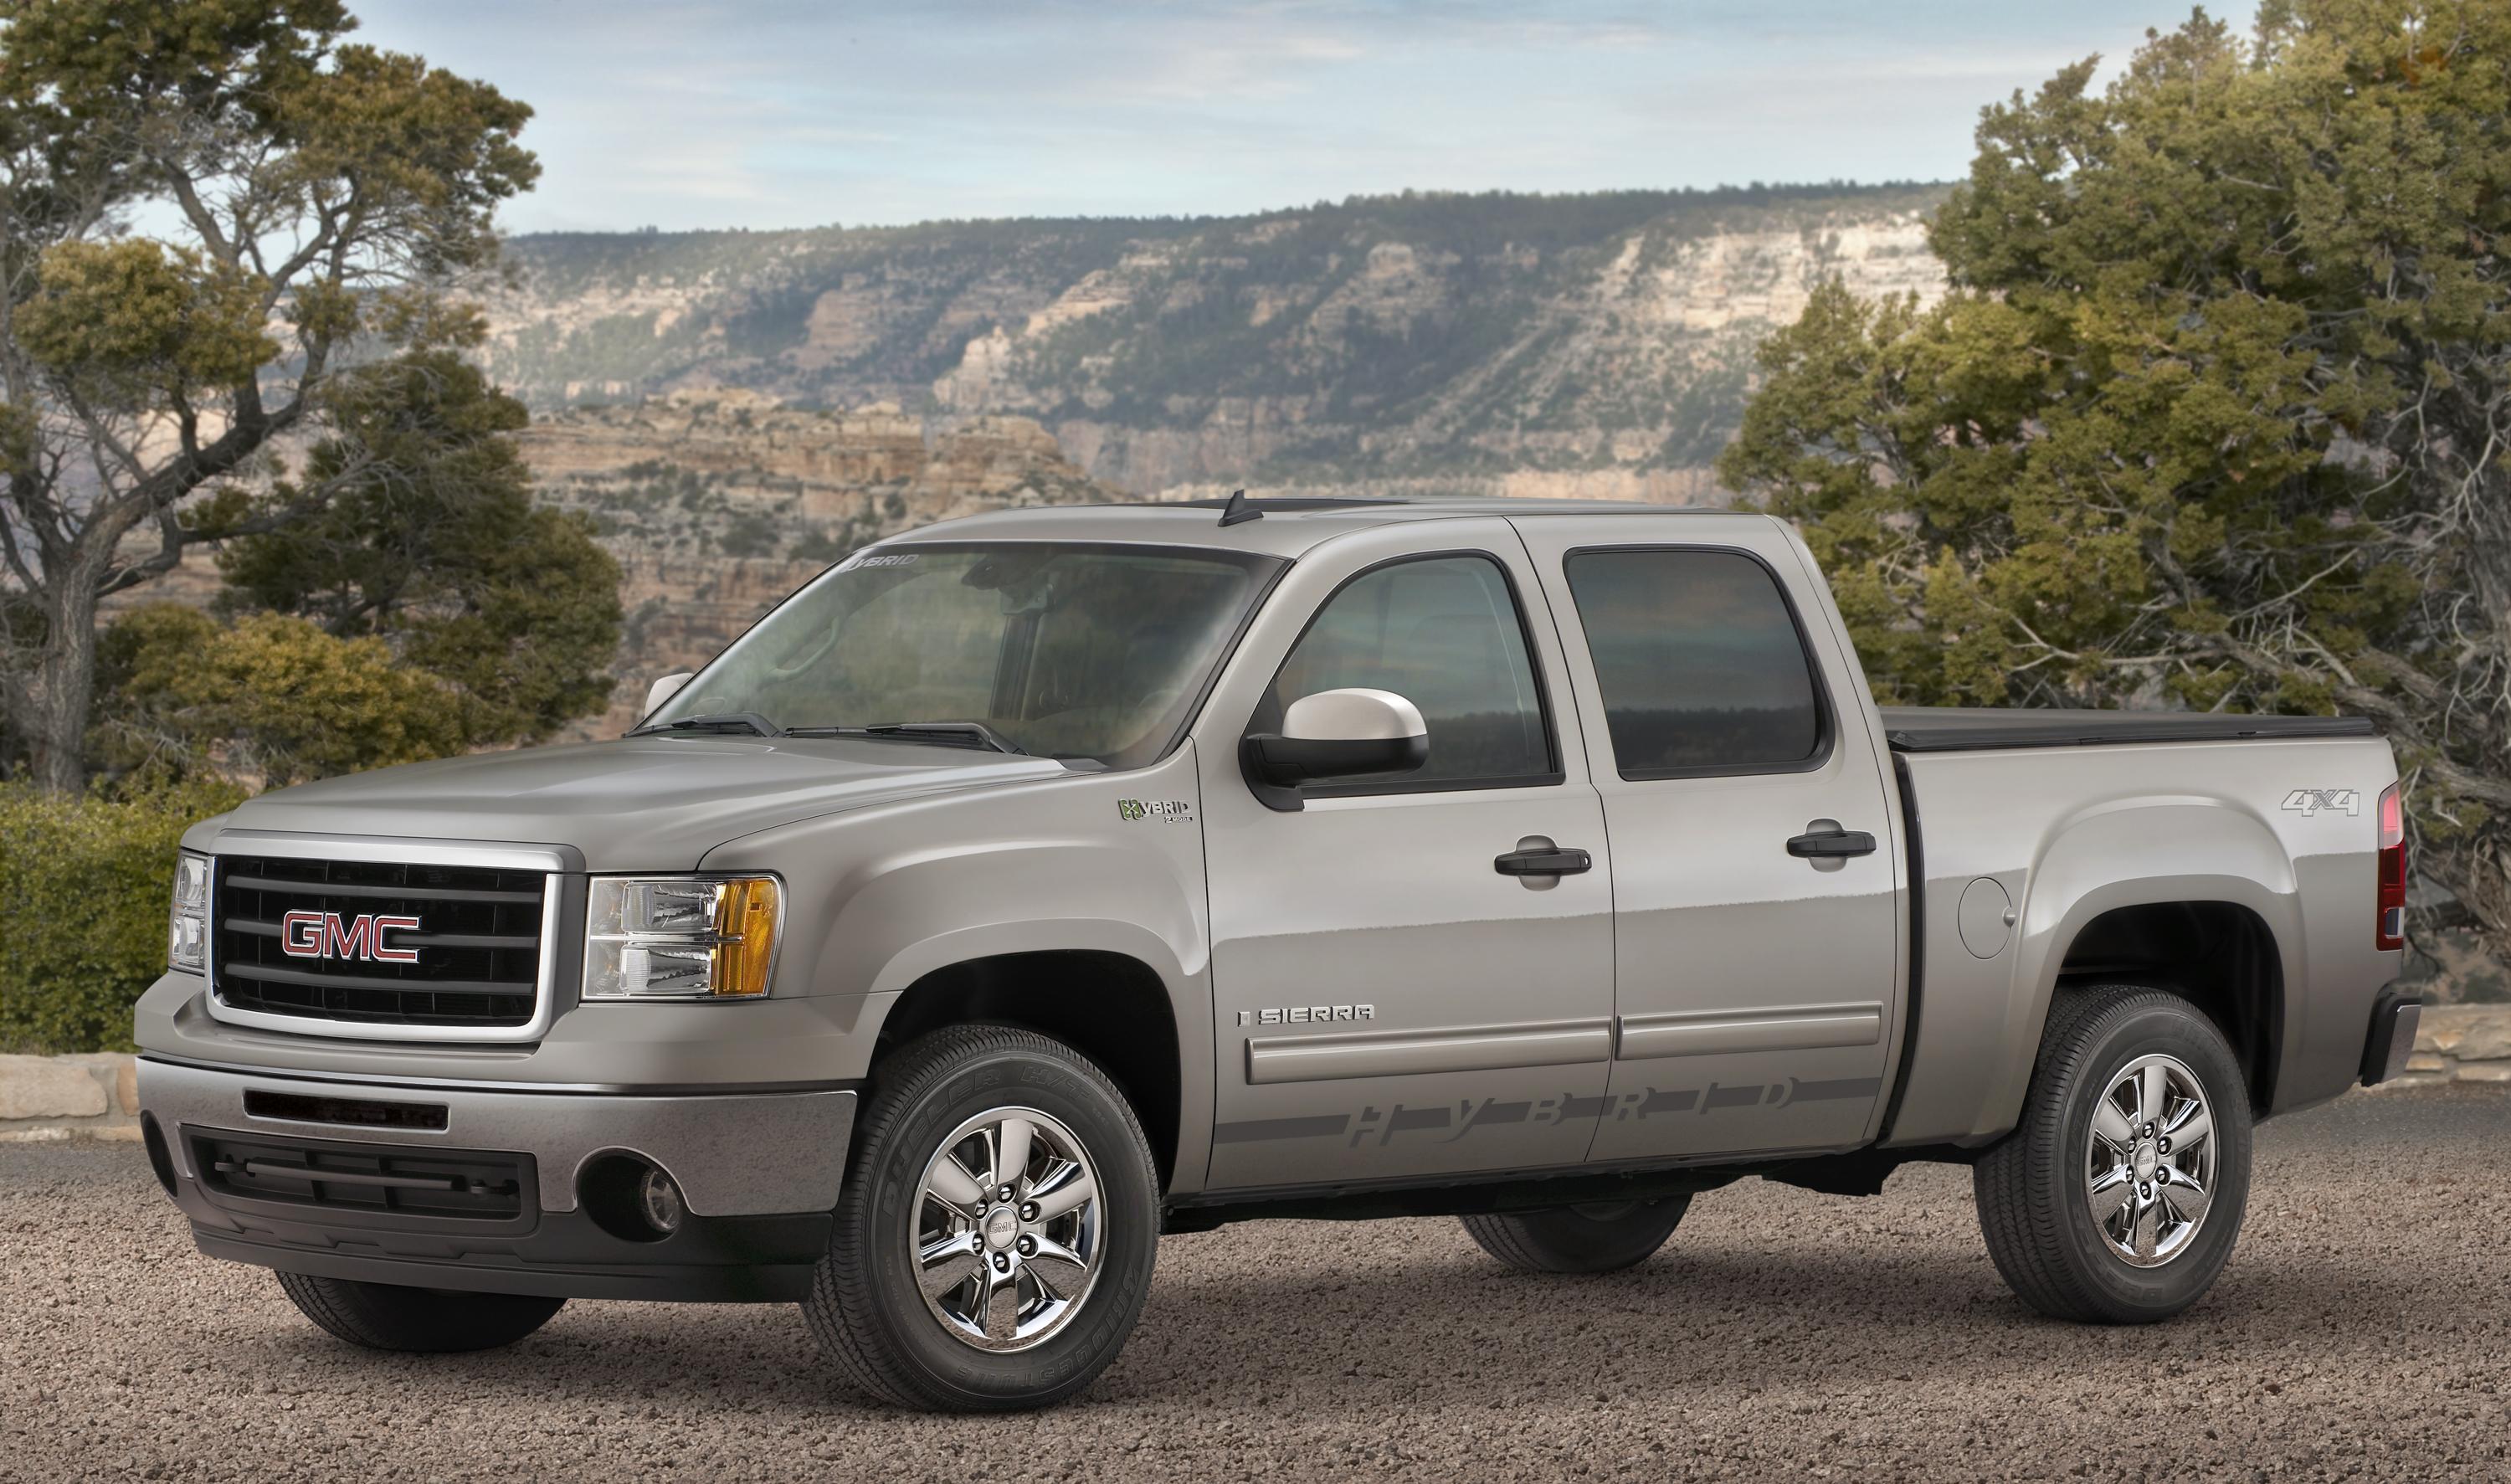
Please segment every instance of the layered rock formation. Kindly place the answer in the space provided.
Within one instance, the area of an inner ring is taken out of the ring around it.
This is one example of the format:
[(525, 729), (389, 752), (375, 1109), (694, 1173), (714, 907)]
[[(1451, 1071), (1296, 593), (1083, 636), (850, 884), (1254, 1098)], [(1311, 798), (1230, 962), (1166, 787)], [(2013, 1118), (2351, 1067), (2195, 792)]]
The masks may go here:
[(1204, 487), (1415, 488), (1663, 499), (1712, 496), (1708, 468), (1737, 423), (1759, 337), (1798, 312), (1811, 286), (1835, 274), (1863, 293), (1941, 294), (1944, 275), (1924, 245), (1923, 215), (1942, 195), (1934, 186), (1621, 193), (1565, 197), (1403, 195), (1232, 219), (938, 223), (900, 229), (531, 237), (511, 246), (519, 285), (492, 296), (488, 363), (499, 378), (544, 409), (709, 387), (747, 387), (818, 407), (893, 401), (930, 432), (1007, 412), (1034, 418), (1094, 480), (1147, 495)]

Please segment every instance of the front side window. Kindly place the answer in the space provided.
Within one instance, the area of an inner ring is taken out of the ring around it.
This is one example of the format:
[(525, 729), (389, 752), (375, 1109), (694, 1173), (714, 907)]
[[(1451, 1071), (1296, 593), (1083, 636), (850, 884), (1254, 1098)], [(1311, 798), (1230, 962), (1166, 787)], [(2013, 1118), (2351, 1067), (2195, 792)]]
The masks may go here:
[(1557, 769), (1519, 609), (1504, 570), (1490, 558), (1467, 555), (1410, 560), (1365, 572), (1331, 597), (1285, 661), (1250, 730), (1275, 730), (1291, 702), (1319, 691), (1350, 687), (1379, 688), (1405, 696), (1419, 709), (1428, 727), (1428, 759), (1422, 767), (1404, 772), (1340, 779), (1314, 792), (1330, 793), (1389, 787), (1471, 787), (1552, 781)]
[(1279, 561), (1261, 556), (1201, 549), (1048, 542), (907, 543), (857, 554), (770, 613), (657, 713), (650, 725), (745, 713), (795, 733), (943, 722), (979, 722), (1025, 753), (1129, 768), (1154, 760), (1176, 733)]
[(1825, 753), (1827, 741), (1814, 678), (1796, 623), (1773, 575), (1759, 562), (1738, 553), (1702, 550), (1649, 549), (1577, 552), (1565, 559), (1565, 570), (1596, 670), (1616, 764), (1625, 779), (1780, 770), (1808, 766)]

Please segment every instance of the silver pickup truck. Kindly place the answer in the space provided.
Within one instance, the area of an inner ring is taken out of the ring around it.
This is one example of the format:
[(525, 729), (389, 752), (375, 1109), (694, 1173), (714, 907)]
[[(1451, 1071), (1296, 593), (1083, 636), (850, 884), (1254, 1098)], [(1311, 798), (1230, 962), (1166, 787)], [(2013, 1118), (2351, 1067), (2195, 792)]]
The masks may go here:
[(647, 721), (623, 739), (411, 765), (270, 793), (189, 833), (174, 879), (170, 968), (135, 1010), (146, 1151), (205, 1254), (270, 1268), (308, 1318), (348, 1342), (405, 1351), (486, 1347), (530, 1333), (570, 1298), (796, 1302), (836, 1369), (878, 1397), (945, 1410), (1036, 1406), (1075, 1393), (1114, 1358), (1143, 1304), (1159, 1236), (1244, 1218), (1453, 1215), (1499, 1264), (1545, 1274), (1623, 1269), (1659, 1248), (1695, 1195), (1748, 1176), (1868, 1194), (1905, 1160), (1968, 1163), (1996, 1268), (2034, 1308), (2081, 1321), (2157, 1321), (2205, 1293), (2242, 1225), (2255, 1121), (2395, 1074), (2412, 1044), (2418, 1003), (2397, 993), (2406, 859), (2391, 750), (2359, 721), (2228, 715), (1877, 710), (1825, 583), (1789, 527), (1756, 515), (1551, 501), (1238, 501), (1012, 511), (928, 527), (857, 553), (785, 602), (701, 672), (657, 681)]

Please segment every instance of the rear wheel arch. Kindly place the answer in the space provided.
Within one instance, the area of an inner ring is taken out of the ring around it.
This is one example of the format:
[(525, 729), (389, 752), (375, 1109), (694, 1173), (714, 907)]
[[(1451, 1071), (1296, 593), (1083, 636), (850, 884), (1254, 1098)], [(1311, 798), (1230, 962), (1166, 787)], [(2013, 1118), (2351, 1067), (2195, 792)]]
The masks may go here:
[(2079, 994), (2099, 985), (2124, 981), (2152, 987), (2189, 1001), (2214, 1023), (2231, 1046), (2242, 1073), (2254, 1115), (2264, 1116), (2272, 1105), (2285, 1043), (2287, 995), (2282, 949), (2273, 926), (2251, 905), (2223, 900), (2151, 901), (2109, 908), (2082, 922), (2063, 948), (2044, 1026), (2056, 1011), (2058, 996)]
[[(2287, 988), (2300, 996), (2303, 900), (2296, 865), (2271, 826), (2222, 801), (2158, 796), (2102, 803), (2068, 819), (2050, 837), (2023, 879), (2007, 1006), (1995, 1059), (1969, 1136), (1977, 1142), (2009, 1130), (2020, 1115), (2034, 1058), (2058, 998), (2096, 977), (2103, 967), (2087, 951), (2130, 924), (2149, 944), (2117, 968), (2140, 983), (2156, 981), (2199, 999), (2207, 987), (2183, 983), (2185, 964), (2156, 961), (2173, 940), (2166, 919), (2184, 909), (2198, 909), (2201, 918), (2238, 910), (2264, 926), (2263, 936), (2245, 928), (2273, 973), (2271, 1004), (2282, 1005)], [(2265, 1047), (2245, 1049), (2243, 1060), (2255, 1102), (2264, 1108), (2301, 1027), (2279, 1007)], [(2208, 1010), (2221, 1024), (2237, 1007), (2219, 999)], [(2224, 1034), (2241, 1045), (2238, 1026), (2223, 1025)], [(2298, 1016), (2304, 1006), (2298, 997), (2289, 1006)], [(2099, 923), (2102, 937), (2085, 937)]]
[(897, 1050), (937, 1030), (955, 1025), (990, 1024), (1022, 1027), (1068, 1045), (1100, 1066), (1132, 1105), (1147, 1138), (1164, 1190), (1174, 1176), (1183, 1121), (1182, 1049), (1174, 1002), (1167, 981), (1150, 963), (1121, 952), (1088, 949), (1049, 949), (994, 954), (954, 962), (923, 973), (891, 1005), (878, 1028), (870, 1064), (871, 1081), (878, 1085), (883, 1062)]

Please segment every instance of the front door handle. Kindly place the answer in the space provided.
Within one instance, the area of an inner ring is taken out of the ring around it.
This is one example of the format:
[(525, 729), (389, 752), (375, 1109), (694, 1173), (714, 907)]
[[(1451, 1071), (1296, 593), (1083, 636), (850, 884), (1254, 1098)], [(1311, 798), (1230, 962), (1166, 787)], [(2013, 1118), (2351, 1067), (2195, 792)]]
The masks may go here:
[(1582, 874), (1592, 869), (1592, 856), (1583, 849), (1555, 847), (1536, 849), (1522, 849), (1500, 855), (1494, 859), (1494, 870), (1505, 877), (1556, 877)]
[(1875, 838), (1869, 832), (1830, 830), (1799, 835), (1787, 840), (1787, 851), (1792, 856), (1813, 859), (1858, 856), (1873, 853), (1876, 847)]

